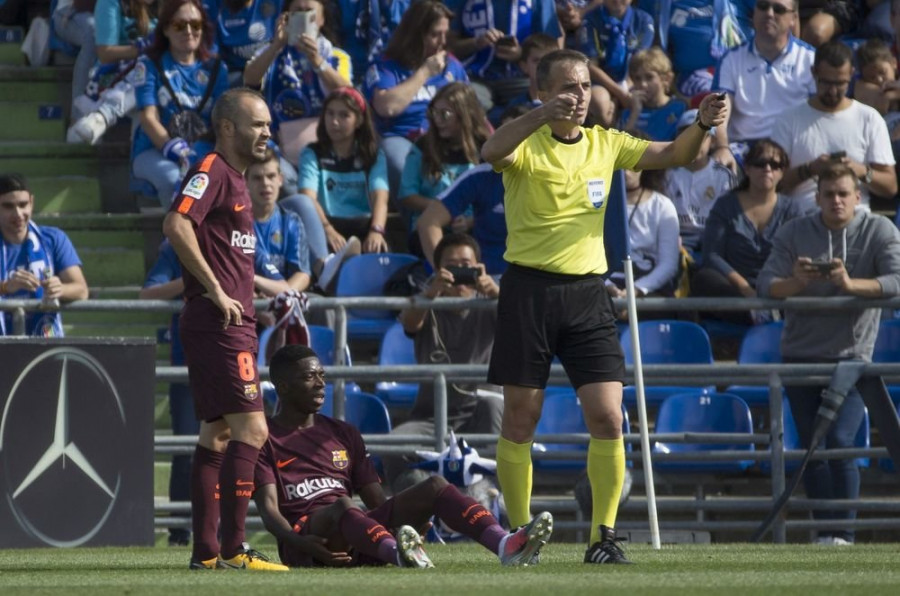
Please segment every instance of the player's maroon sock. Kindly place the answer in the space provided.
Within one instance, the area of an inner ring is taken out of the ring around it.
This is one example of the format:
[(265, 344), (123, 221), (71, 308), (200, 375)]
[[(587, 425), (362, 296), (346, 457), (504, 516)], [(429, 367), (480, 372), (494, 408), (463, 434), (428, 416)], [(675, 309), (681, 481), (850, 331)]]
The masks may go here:
[(245, 518), (254, 487), (254, 472), (260, 449), (242, 442), (231, 439), (225, 452), (220, 472), (219, 480), (221, 496), (220, 505), (221, 510), (222, 558), (231, 559), (241, 551), (245, 536)]
[(495, 554), (498, 552), (500, 541), (507, 533), (488, 510), (472, 498), (463, 494), (454, 485), (447, 485), (437, 496), (435, 500), (435, 514), (451, 529), (477, 541)]
[(339, 522), (340, 532), (351, 546), (363, 554), (390, 564), (397, 564), (397, 545), (395, 539), (384, 526), (366, 515), (358, 509), (352, 508), (345, 511)]
[(198, 561), (205, 561), (215, 558), (219, 552), (217, 533), (219, 518), (219, 493), (218, 489), (219, 473), (224, 454), (197, 445), (193, 458), (191, 478), (191, 494), (193, 541), (192, 557)]

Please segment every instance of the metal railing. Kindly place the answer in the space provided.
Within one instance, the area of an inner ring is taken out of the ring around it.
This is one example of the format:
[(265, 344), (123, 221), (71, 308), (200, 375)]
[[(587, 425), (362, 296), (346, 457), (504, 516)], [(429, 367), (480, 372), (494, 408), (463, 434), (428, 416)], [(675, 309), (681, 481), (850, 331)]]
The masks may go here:
[[(655, 461), (700, 461), (771, 460), (772, 498), (744, 498), (739, 501), (729, 500), (726, 510), (765, 511), (783, 490), (785, 482), (785, 460), (802, 459), (804, 451), (784, 451), (781, 388), (785, 380), (792, 384), (828, 384), (835, 364), (776, 364), (754, 365), (714, 364), (710, 365), (646, 365), (642, 367), (647, 384), (685, 385), (734, 384), (767, 384), (769, 388), (770, 434), (681, 433), (651, 434), (651, 441), (768, 445), (768, 449), (749, 452), (737, 450), (652, 455)], [(447, 412), (446, 381), (484, 381), (487, 373), (487, 365), (467, 365), (345, 366), (344, 357), (347, 338), (347, 309), (379, 309), (398, 310), (409, 307), (437, 309), (494, 308), (495, 300), (450, 298), (431, 300), (419, 296), (410, 298), (363, 297), (351, 298), (310, 298), (310, 310), (335, 310), (335, 352), (338, 365), (326, 367), (329, 376), (335, 380), (334, 416), (344, 418), (344, 382), (386, 380), (431, 382), (434, 386), (436, 432), (430, 444), (419, 435), (366, 435), (367, 443), (375, 454), (408, 453), (416, 449), (443, 449), (446, 444)], [(712, 312), (758, 309), (785, 310), (851, 310), (863, 308), (900, 309), (900, 298), (872, 299), (836, 297), (828, 298), (793, 298), (785, 300), (736, 298), (727, 300), (706, 298), (649, 298), (638, 300), (639, 311), (695, 311)], [(175, 313), (183, 307), (180, 301), (138, 300), (87, 300), (64, 305), (59, 310), (78, 312), (133, 311)], [(850, 508), (867, 511), (900, 511), (900, 502), (890, 500), (841, 502), (792, 499), (788, 509), (799, 510)], [(12, 311), (14, 335), (23, 333), (25, 312), (42, 308), (39, 300), (0, 300), (0, 311)], [(196, 436), (155, 436), (156, 453), (192, 453)], [(678, 529), (749, 530), (756, 528), (757, 521), (716, 522), (700, 521), (693, 524), (677, 521)], [(885, 448), (822, 450), (813, 457), (819, 459), (869, 457), (883, 457), (888, 454)], [(716, 501), (689, 499), (662, 499), (663, 510), (717, 510)], [(173, 513), (177, 517), (155, 518), (158, 528), (188, 523), (177, 515), (186, 512), (187, 503), (157, 504), (157, 513)], [(822, 523), (815, 520), (781, 520), (772, 527), (775, 540), (783, 543), (787, 528), (815, 528)], [(187, 382), (187, 367), (156, 366), (157, 381)], [(864, 519), (840, 523), (854, 528), (900, 528), (900, 518), (872, 520)], [(900, 382), (900, 363), (869, 364), (867, 373)], [(576, 434), (568, 435), (537, 435), (535, 442), (584, 444), (590, 436)], [(584, 450), (534, 453), (536, 459), (584, 459)], [(496, 442), (496, 435), (465, 435), (471, 445), (488, 445)], [(550, 382), (568, 381), (560, 364), (551, 367)], [(639, 434), (628, 434), (625, 441), (639, 444)], [(633, 380), (633, 368), (626, 367), (626, 382)], [(257, 308), (265, 308), (269, 301), (257, 301)], [(628, 459), (639, 459), (639, 453), (627, 453)], [(642, 526), (634, 523), (621, 525), (623, 529)], [(267, 377), (268, 369), (260, 368), (261, 379)], [(624, 301), (614, 300), (616, 308), (624, 307)], [(578, 515), (574, 527), (584, 528)], [(625, 511), (637, 507), (633, 499)]]

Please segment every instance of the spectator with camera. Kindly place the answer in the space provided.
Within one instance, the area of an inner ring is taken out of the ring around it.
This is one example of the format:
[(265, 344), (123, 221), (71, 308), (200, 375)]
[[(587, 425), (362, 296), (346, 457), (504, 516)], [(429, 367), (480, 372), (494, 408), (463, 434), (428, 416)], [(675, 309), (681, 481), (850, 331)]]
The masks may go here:
[(876, 110), (846, 96), (854, 75), (852, 49), (840, 42), (830, 42), (823, 45), (816, 51), (813, 72), (815, 83), (815, 95), (806, 102), (783, 114), (774, 125), (772, 138), (787, 151), (792, 167), (785, 172), (782, 182), (782, 190), (800, 204), (802, 211), (815, 210), (816, 177), (836, 163), (847, 165), (861, 182), (861, 208), (869, 209), (870, 194), (893, 198), (898, 188), (895, 170), (895, 162), (888, 130), (884, 120)]
[[(856, 171), (847, 163), (833, 163), (819, 171), (816, 199), (820, 211), (788, 222), (776, 234), (771, 252), (757, 281), (759, 296), (774, 298), (849, 296), (876, 298), (900, 295), (900, 230), (887, 218), (856, 208), (861, 202), (860, 182)], [(854, 310), (826, 311), (811, 309), (787, 309), (781, 343), (781, 351), (785, 363), (832, 363), (844, 360), (871, 360), (881, 315), (881, 308), (861, 308)], [(811, 460), (803, 477), (808, 499), (859, 499), (860, 479), (855, 459)], [(858, 389), (853, 388), (846, 396), (823, 442), (827, 448), (850, 448), (864, 417), (864, 405)], [(785, 386), (800, 440), (804, 449), (809, 447), (824, 386)], [(853, 529), (841, 525), (841, 521), (855, 519), (855, 510), (814, 510), (813, 518), (836, 520), (835, 526), (819, 531), (818, 542), (831, 545), (850, 545), (854, 539)]]
[(171, 203), (177, 186), (188, 167), (213, 147), (205, 138), (210, 128), (210, 115), (215, 101), (228, 87), (226, 67), (217, 59), (211, 57), (212, 29), (199, 0), (170, 0), (161, 7), (153, 45), (135, 67), (135, 79), (137, 106), (140, 111), (140, 126), (135, 135), (132, 148), (134, 175), (150, 182), (157, 192), (161, 204), (166, 208)]
[(297, 166), (301, 150), (316, 139), (316, 128), (326, 95), (338, 88), (351, 86), (352, 76), (350, 56), (337, 46), (324, 0), (289, 0), (277, 21), (274, 38), (247, 63), (243, 75), (244, 84), (254, 88), (260, 88), (273, 113), (272, 132), (278, 142), (284, 157), (293, 167)]
[[(438, 310), (406, 307), (400, 314), (400, 320), (406, 334), (413, 338), (417, 364), (487, 364), (490, 358), (497, 318), (496, 309)], [(461, 232), (444, 235), (434, 251), (436, 271), (421, 295), (426, 298), (450, 297), (469, 298), (481, 297), (494, 298), (499, 297), (499, 287), (481, 262), (479, 244), (470, 236)], [(454, 382), (447, 382), (447, 421), (455, 432), (484, 433), (499, 433), (502, 416), (503, 404), (498, 387)], [(393, 429), (395, 434), (434, 436), (434, 398), (431, 383), (421, 383), (409, 420)], [(386, 457), (384, 461), (386, 481), (390, 486), (405, 469), (407, 461), (401, 457)]]

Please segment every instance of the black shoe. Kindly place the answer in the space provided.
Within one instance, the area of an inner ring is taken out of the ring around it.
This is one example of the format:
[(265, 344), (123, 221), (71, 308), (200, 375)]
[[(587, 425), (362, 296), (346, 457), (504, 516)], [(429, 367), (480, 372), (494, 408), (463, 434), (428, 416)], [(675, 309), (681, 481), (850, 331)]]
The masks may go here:
[(168, 546), (172, 547), (183, 546), (188, 546), (190, 543), (190, 532), (182, 529), (173, 529), (168, 536)]
[(600, 541), (595, 543), (586, 550), (584, 559), (584, 563), (599, 564), (632, 564), (632, 562), (626, 558), (624, 552), (619, 544), (622, 540), (616, 538), (615, 529), (601, 525), (599, 527)]

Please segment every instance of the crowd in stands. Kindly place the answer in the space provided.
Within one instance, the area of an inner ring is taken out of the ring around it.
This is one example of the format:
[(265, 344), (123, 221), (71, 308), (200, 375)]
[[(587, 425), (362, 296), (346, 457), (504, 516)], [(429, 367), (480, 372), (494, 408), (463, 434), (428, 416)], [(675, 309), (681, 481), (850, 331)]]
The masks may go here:
[[(131, 177), (149, 184), (162, 207), (168, 207), (187, 168), (211, 150), (210, 114), (217, 97), (230, 87), (244, 85), (260, 90), (271, 111), (273, 140), (265, 160), (246, 171), (256, 222), (257, 292), (268, 298), (287, 290), (333, 293), (340, 264), (362, 253), (410, 252), (428, 263), (424, 296), (497, 296), (506, 238), (502, 176), (481, 161), (481, 146), (497, 127), (541, 104), (535, 67), (545, 54), (565, 46), (591, 57), (591, 123), (655, 141), (669, 141), (699, 118), (696, 108), (705, 94), (723, 94), (731, 110), (728, 123), (711, 130), (691, 165), (662, 172), (624, 172), (628, 224), (639, 296), (749, 297), (772, 290), (772, 276), (787, 274), (765, 266), (782, 227), (818, 209), (815, 180), (838, 165), (858, 179), (862, 210), (894, 202), (898, 188), (895, 163), (900, 144), (900, 84), (897, 61), (900, 38), (900, 0), (494, 0), (485, 2), (418, 0), (52, 0), (48, 14), (50, 47), (74, 58), (70, 142), (96, 144), (122, 118), (132, 119)], [(484, 362), (492, 341), (493, 311), (407, 311), (399, 317), (420, 362)], [(86, 288), (75, 251), (51, 235), (27, 259), (55, 256), (50, 275), (23, 280), (5, 260), (0, 295), (59, 294), (57, 283), (83, 285), (85, 292), (64, 290), (62, 299), (85, 298)], [(495, 432), (499, 424), (492, 394), (453, 385), (451, 422), (456, 429)], [(174, 298), (180, 294), (180, 271), (170, 247), (164, 244), (141, 297)], [(19, 0), (0, 0), (0, 24), (27, 26), (37, 20)], [(428, 433), (433, 425), (430, 392), (421, 392), (406, 431)], [(191, 432), (180, 387), (173, 385), (172, 406), (176, 432)], [(716, 313), (741, 326), (768, 321), (773, 313)], [(28, 188), (12, 179), (0, 189), (0, 208), (9, 193), (24, 200)], [(448, 267), (477, 267), (479, 276), (456, 285)], [(403, 241), (388, 243), (390, 217), (402, 218)], [(623, 277), (613, 273), (607, 285), (611, 296), (623, 296)], [(4, 228), (4, 243), (14, 243), (25, 232)], [(30, 223), (27, 233), (56, 234)]]

